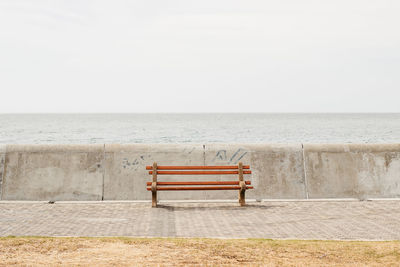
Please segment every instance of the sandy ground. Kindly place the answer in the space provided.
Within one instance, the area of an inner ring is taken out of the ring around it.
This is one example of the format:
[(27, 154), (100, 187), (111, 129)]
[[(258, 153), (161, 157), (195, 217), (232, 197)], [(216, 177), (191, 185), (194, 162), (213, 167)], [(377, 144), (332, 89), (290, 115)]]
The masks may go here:
[(253, 239), (171, 239), (133, 238), (53, 238), (31, 237), (6, 237), (0, 239), (0, 266), (140, 266), (214, 266), (218, 265), (267, 266), (319, 266), (323, 265), (336, 266), (400, 266), (400, 242), (396, 241), (385, 242), (349, 241), (304, 241)]

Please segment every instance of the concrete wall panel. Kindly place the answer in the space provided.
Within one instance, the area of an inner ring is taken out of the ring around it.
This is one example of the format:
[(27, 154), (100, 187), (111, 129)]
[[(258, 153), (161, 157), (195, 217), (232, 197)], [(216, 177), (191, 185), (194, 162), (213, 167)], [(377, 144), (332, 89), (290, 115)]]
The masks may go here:
[[(151, 180), (152, 178), (145, 169), (145, 165), (152, 165), (154, 161), (161, 165), (204, 165), (204, 154), (203, 145), (189, 144), (188, 145), (182, 144), (177, 145), (171, 144), (133, 144), (129, 145), (105, 145), (106, 163), (104, 200), (151, 200), (151, 192), (146, 190), (146, 182)], [(158, 192), (158, 200), (169, 199), (205, 199), (205, 191), (181, 191), (177, 192), (171, 191)], [(161, 175), (157, 178), (162, 181), (173, 181), (189, 179), (192, 180), (201, 180), (201, 177), (195, 176), (169, 176)]]
[(400, 197), (400, 144), (364, 144), (360, 145), (354, 144), (343, 145), (339, 144), (319, 145), (305, 144), (304, 149), (307, 181), (309, 194), (310, 198), (360, 198), (360, 199), (377, 197), (380, 198)]
[[(297, 198), (306, 198), (306, 193), (304, 179), (303, 158), (301, 145), (245, 144), (211, 144), (205, 146), (205, 161), (206, 165), (236, 165), (240, 160), (244, 164), (250, 164), (253, 173), (244, 177), (250, 179), (255, 188), (246, 192), (246, 197), (255, 199), (278, 198), (286, 198), (290, 199)], [(228, 199), (237, 198), (238, 192), (236, 191), (217, 192), (207, 191), (207, 198), (224, 198)], [(236, 175), (228, 177), (227, 175), (218, 178), (222, 180), (234, 180), (238, 179)]]
[(2, 196), (2, 200), (101, 200), (103, 187), (103, 145), (8, 145), (5, 158), (5, 165), (3, 177)]

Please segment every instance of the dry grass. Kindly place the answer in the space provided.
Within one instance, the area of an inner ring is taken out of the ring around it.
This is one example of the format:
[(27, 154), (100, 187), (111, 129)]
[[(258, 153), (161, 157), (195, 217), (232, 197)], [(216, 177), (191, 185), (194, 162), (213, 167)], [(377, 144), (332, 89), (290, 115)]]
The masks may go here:
[(0, 266), (16, 265), (21, 266), (147, 266), (184, 265), (191, 266), (195, 265), (206, 266), (226, 265), (263, 266), (319, 266), (323, 265), (336, 266), (400, 266), (400, 242), (358, 242), (336, 241), (293, 241), (254, 239), (231, 240), (209, 239), (157, 239), (135, 238), (54, 238), (32, 237), (8, 237), (0, 239)]

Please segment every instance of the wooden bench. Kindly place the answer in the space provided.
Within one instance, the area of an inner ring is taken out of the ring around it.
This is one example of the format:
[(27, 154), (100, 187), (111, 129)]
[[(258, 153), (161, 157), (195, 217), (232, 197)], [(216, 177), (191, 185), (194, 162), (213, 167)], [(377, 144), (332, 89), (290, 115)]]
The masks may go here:
[[(245, 206), (245, 190), (254, 188), (251, 186), (251, 181), (244, 181), (244, 174), (251, 174), (250, 165), (243, 165), (240, 161), (238, 165), (228, 166), (158, 166), (155, 161), (152, 166), (146, 166), (146, 170), (150, 170), (149, 173), (152, 177), (152, 182), (147, 182), (147, 190), (152, 192), (152, 207), (157, 207), (157, 191), (205, 190), (239, 190), (239, 202), (241, 206)], [(158, 175), (232, 175), (234, 174), (238, 175), (238, 180), (234, 181), (169, 181), (171, 182), (157, 180)]]

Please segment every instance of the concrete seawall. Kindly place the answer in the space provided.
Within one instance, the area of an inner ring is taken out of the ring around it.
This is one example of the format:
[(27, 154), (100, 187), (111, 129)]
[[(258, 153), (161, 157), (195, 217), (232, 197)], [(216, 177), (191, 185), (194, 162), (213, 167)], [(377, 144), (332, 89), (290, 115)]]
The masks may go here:
[[(151, 165), (155, 160), (161, 165), (232, 165), (241, 161), (245, 164), (250, 164), (253, 172), (249, 178), (256, 189), (247, 191), (246, 197), (250, 199), (304, 199), (327, 198), (400, 198), (400, 144), (329, 144), (205, 144), (130, 144), (124, 145), (103, 144), (99, 145), (0, 145), (0, 200), (51, 200), (55, 201), (70, 200), (151, 200), (151, 195), (146, 189), (145, 182), (150, 180), (144, 165)], [(159, 200), (170, 200), (189, 199), (194, 200), (217, 199), (237, 199), (237, 191), (199, 191), (159, 193)], [(215, 176), (205, 177), (187, 176), (193, 180), (215, 179)], [(162, 177), (172, 181), (183, 177)], [(217, 179), (230, 179), (225, 176)]]

